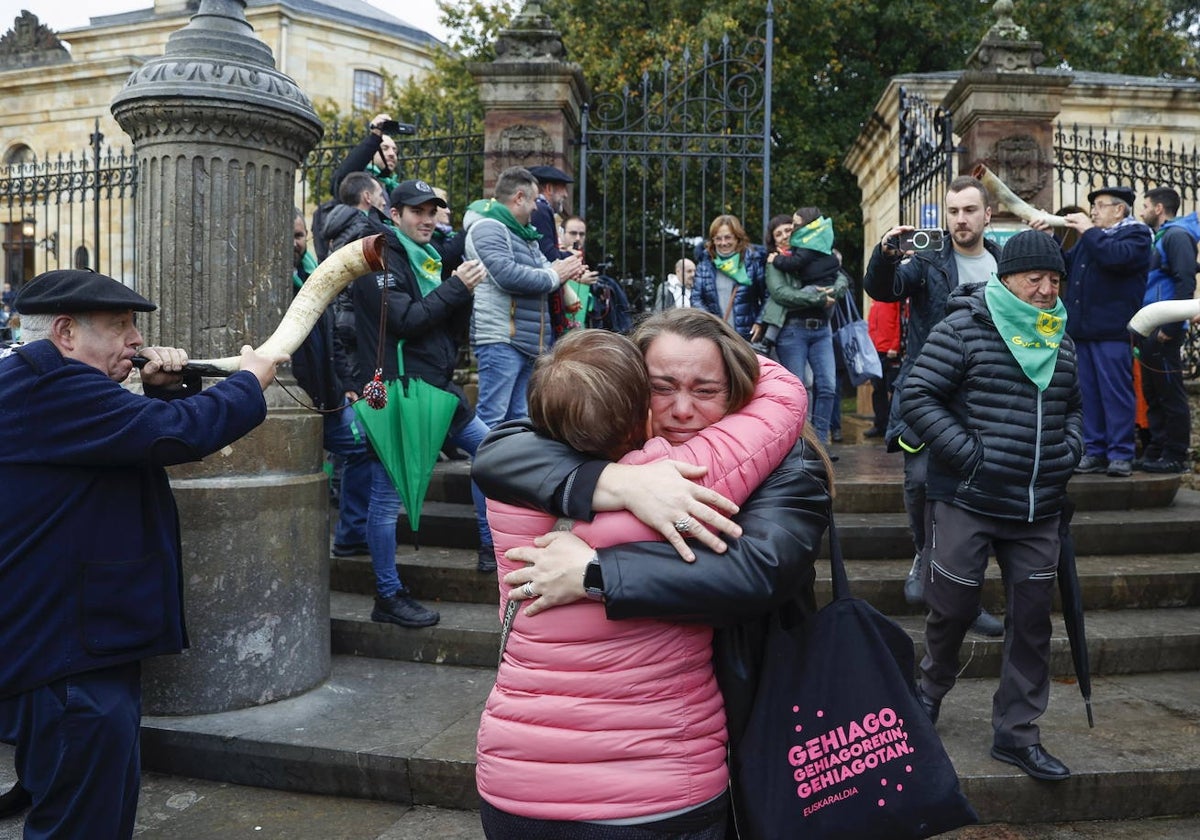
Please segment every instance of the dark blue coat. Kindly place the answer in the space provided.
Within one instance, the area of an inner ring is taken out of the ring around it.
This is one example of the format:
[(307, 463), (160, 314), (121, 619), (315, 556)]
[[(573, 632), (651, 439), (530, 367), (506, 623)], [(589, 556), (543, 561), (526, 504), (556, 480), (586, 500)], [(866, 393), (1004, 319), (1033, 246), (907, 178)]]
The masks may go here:
[(1108, 230), (1093, 227), (1082, 234), (1075, 246), (1065, 253), (1068, 279), (1062, 297), (1068, 314), (1067, 329), (1073, 339), (1095, 341), (1128, 341), (1127, 323), (1142, 305), (1153, 250), (1151, 230), (1144, 224), (1133, 222)]
[(267, 406), (254, 375), (243, 371), (188, 399), (167, 401), (134, 394), (86, 363), (64, 359), (50, 341), (37, 341), (0, 360), (0, 610), (0, 698), (17, 694), (72, 674), (179, 651), (187, 644), (182, 611), (181, 550), (177, 512), (164, 466), (197, 460), (237, 440), (264, 420)]
[[(768, 298), (765, 276), (765, 250), (762, 246), (752, 245), (743, 254), (743, 263), (750, 281), (748, 287), (735, 284), (733, 305), (729, 320), (736, 331), (749, 341), (751, 328), (762, 320), (762, 312)], [(717, 270), (711, 256), (703, 250), (697, 263), (691, 299), (692, 307), (706, 310), (720, 318), (726, 317), (720, 303), (717, 283)]]

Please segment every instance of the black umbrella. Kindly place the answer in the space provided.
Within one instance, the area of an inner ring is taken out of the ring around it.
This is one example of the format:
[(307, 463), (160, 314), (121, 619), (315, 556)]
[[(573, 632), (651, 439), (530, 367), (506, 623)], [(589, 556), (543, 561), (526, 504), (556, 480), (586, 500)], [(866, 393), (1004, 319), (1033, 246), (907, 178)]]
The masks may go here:
[(1081, 590), (1076, 563), (1075, 549), (1070, 529), (1070, 524), (1075, 508), (1074, 502), (1068, 496), (1064, 502), (1059, 528), (1061, 546), (1058, 568), (1058, 580), (1062, 605), (1062, 610), (1078, 685), (1085, 703), (1089, 727), (1095, 727), (1091, 702), (1091, 690), (1090, 671)]

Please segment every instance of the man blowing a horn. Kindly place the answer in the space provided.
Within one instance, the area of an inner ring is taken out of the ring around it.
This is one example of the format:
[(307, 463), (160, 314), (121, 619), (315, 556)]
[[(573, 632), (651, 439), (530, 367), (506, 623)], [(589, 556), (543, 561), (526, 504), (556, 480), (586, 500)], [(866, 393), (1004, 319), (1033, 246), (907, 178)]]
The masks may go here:
[(182, 613), (181, 547), (177, 512), (164, 466), (197, 460), (232, 443), (260, 424), (267, 414), (263, 393), (285, 355), (263, 355), (248, 346), (242, 349), (240, 372), (201, 392), (199, 375), (187, 375), (185, 351), (164, 347), (142, 348), (144, 397), (122, 387), (143, 341), (134, 317), (157, 306), (112, 278), (85, 270), (54, 270), (36, 277), (19, 292), (15, 307), (23, 315), (26, 342), (0, 360), (0, 603), (0, 718), (15, 730), (18, 775), (34, 801), (25, 826), (25, 838), (116, 839), (132, 836), (139, 790), (140, 661), (149, 656), (179, 652), (187, 643)]

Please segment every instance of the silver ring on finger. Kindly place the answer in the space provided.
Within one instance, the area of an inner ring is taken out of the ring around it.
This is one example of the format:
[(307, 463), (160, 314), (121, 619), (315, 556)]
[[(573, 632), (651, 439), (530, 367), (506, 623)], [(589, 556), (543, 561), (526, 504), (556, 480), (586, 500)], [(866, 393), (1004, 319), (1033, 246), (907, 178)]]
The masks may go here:
[(682, 534), (688, 534), (692, 529), (692, 520), (690, 516), (684, 516), (675, 522), (673, 525), (676, 531)]
[(523, 594), (527, 599), (531, 599), (537, 597), (537, 593), (534, 593), (532, 581), (529, 581), (524, 584), (521, 590)]

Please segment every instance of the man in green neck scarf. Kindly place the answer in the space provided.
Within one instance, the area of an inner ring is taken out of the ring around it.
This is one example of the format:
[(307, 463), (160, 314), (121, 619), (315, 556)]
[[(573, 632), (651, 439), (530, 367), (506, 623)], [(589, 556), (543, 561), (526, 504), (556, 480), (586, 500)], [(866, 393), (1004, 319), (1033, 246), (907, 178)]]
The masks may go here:
[(566, 281), (580, 279), (587, 269), (578, 253), (550, 261), (539, 247), (541, 235), (530, 223), (540, 188), (534, 174), (522, 167), (510, 167), (499, 174), (492, 199), (471, 202), (464, 217), (466, 257), (480, 260), (488, 273), (476, 292), (471, 322), (471, 342), (478, 364), (478, 389), (477, 411), (489, 428), (507, 420), (527, 417), (526, 391), (535, 358), (549, 347), (554, 339), (548, 297)]
[(1083, 453), (1082, 406), (1076, 371), (1075, 344), (1065, 331), (1066, 311), (1058, 297), (1065, 269), (1060, 249), (1050, 235), (1029, 229), (1008, 240), (990, 282), (963, 285), (950, 299), (946, 318), (932, 329), (900, 395), (903, 419), (929, 451), (925, 555), (930, 559), (924, 594), (927, 607), (926, 646), (917, 693), (934, 722), (960, 670), (958, 652), (965, 633), (977, 615), (988, 555), (994, 553), (1002, 570), (1007, 606), (1005, 655), (993, 704), (993, 758), (1016, 766), (1037, 780), (1054, 781), (1069, 778), (1070, 770), (1041, 746), (1037, 719), (1046, 711), (1049, 695), (1050, 610), (1060, 551), (1060, 522), (1067, 482)]
[[(442, 281), (441, 256), (431, 245), (438, 210), (446, 204), (428, 183), (418, 180), (403, 180), (390, 194), (390, 212), (394, 227), (387, 240), (386, 271), (357, 277), (352, 286), (360, 369), (366, 378), (379, 368), (384, 383), (403, 376), (420, 379), (457, 397), (460, 403), (451, 421), (448, 438), (454, 445), (473, 455), (488, 429), (475, 414), (462, 389), (453, 379), (461, 342), (471, 310), (473, 293), (485, 275), (479, 262), (467, 259)], [(376, 598), (371, 620), (416, 628), (430, 626), (438, 622), (440, 614), (415, 601), (400, 577), (396, 563), (396, 527), (402, 500), (378, 458), (372, 458), (367, 523), (367, 542), (376, 580)], [(480, 571), (495, 571), (495, 562), (483, 495), (472, 485), (480, 547), (478, 561)]]

